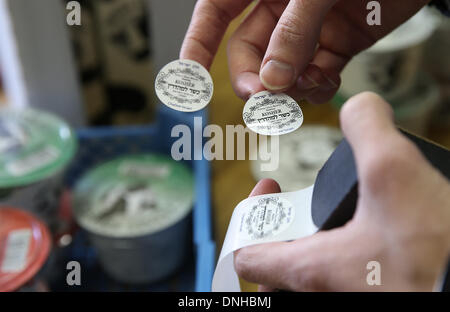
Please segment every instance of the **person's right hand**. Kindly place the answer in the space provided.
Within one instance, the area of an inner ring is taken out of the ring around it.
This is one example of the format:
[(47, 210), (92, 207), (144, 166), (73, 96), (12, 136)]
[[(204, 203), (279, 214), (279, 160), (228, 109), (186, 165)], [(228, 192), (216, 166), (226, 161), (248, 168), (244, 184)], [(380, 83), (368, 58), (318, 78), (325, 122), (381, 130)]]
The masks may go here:
[[(450, 254), (450, 182), (429, 163), (414, 144), (398, 131), (393, 122), (393, 113), (389, 104), (373, 93), (362, 93), (350, 99), (343, 107), (340, 114), (342, 130), (352, 149), (355, 159), (359, 184), (357, 208), (352, 220), (342, 227), (327, 231), (321, 231), (311, 236), (288, 242), (261, 244), (243, 248), (235, 252), (234, 262), (237, 273), (247, 281), (260, 284), (262, 290), (282, 289), (296, 291), (431, 291), (445, 268)], [(375, 260), (380, 264), (381, 286), (370, 286), (367, 281), (367, 264)], [(281, 192), (278, 184), (272, 180), (262, 180), (254, 189), (251, 196)]]
[[(252, 95), (265, 89), (275, 92), (286, 92), (295, 98), (303, 98), (314, 103), (320, 103), (329, 100), (336, 92), (340, 84), (340, 73), (349, 60), (359, 52), (369, 47), (413, 15), (429, 1), (425, 0), (409, 0), (405, 1), (377, 0), (381, 5), (381, 26), (368, 26), (367, 21), (368, 11), (366, 7), (369, 1), (358, 0), (260, 0), (235, 33), (228, 45), (229, 66), (233, 88), (238, 96), (245, 100)], [(252, 1), (248, 0), (198, 0), (191, 23), (181, 49), (180, 58), (194, 60), (209, 69), (222, 38), (231, 20), (238, 16)]]

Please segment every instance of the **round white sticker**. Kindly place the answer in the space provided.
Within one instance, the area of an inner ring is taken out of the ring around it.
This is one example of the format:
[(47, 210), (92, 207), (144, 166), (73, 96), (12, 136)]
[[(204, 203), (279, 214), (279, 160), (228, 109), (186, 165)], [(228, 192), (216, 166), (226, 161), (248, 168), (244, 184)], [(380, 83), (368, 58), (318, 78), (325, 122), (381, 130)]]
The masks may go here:
[(252, 96), (247, 102), (244, 107), (243, 114), (243, 118), (246, 125), (253, 131), (262, 135), (283, 135), (294, 131), (302, 125), (303, 121), (303, 114), (301, 109), (297, 102), (289, 96), (285, 94), (276, 94), (266, 91), (262, 91)]
[(294, 211), (293, 207), (289, 201), (276, 196), (257, 199), (241, 217), (240, 231), (239, 234), (242, 239), (251, 240), (258, 240), (274, 236), (287, 229), (294, 219)]
[(155, 88), (158, 98), (167, 106), (175, 110), (186, 112), (192, 112), (200, 110), (210, 103), (213, 93), (213, 84), (212, 79), (208, 71), (200, 64), (191, 60), (176, 60), (164, 66), (158, 74), (155, 81)]

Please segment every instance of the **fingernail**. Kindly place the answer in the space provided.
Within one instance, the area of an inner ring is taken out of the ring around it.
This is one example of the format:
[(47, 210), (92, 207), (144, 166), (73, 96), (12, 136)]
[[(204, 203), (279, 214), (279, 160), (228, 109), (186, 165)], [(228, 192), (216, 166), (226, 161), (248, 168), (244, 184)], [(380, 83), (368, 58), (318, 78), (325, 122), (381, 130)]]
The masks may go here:
[(305, 73), (300, 77), (299, 78), (297, 84), (297, 88), (301, 91), (305, 91), (313, 89), (318, 87), (319, 85), (311, 76)]
[(295, 78), (295, 70), (291, 65), (277, 61), (271, 60), (265, 64), (261, 71), (260, 76), (261, 81), (267, 89), (272, 90), (278, 90), (286, 88), (290, 86), (293, 82)]

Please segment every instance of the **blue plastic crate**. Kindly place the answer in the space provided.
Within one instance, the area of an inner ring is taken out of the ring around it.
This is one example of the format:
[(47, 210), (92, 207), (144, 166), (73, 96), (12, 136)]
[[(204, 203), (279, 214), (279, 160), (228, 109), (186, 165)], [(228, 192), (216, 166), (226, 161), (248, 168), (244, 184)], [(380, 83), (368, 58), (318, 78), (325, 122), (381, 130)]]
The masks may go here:
[[(211, 211), (210, 202), (210, 165), (205, 159), (199, 160), (185, 161), (193, 170), (195, 181), (195, 201), (192, 216), (193, 229), (192, 233), (193, 261), (173, 277), (165, 281), (155, 284), (136, 287), (128, 285), (123, 285), (108, 278), (99, 267), (96, 261), (95, 252), (89, 245), (83, 233), (77, 234), (69, 257), (73, 260), (80, 260), (87, 267), (88, 277), (88, 288), (79, 290), (118, 291), (128, 291), (132, 290), (145, 291), (210, 291), (215, 261), (215, 244), (212, 238)], [(194, 133), (194, 117), (202, 117), (204, 127), (207, 121), (205, 111), (189, 114), (181, 114), (162, 109), (159, 114), (157, 124), (150, 126), (116, 127), (106, 127), (79, 129), (77, 133), (79, 141), (79, 150), (67, 173), (66, 181), (69, 186), (73, 185), (80, 176), (94, 166), (124, 154), (150, 152), (170, 155), (172, 143), (178, 138), (171, 138), (171, 128), (178, 124), (186, 124)]]

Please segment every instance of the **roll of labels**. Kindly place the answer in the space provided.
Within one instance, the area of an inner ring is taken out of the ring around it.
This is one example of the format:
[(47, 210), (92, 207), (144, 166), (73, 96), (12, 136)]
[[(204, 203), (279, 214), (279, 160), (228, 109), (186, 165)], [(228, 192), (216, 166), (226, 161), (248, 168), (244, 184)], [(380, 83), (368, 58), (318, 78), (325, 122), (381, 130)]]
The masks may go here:
[[(356, 208), (358, 181), (354, 158), (348, 143), (344, 138), (319, 172), (314, 185), (295, 192), (268, 194), (247, 198), (237, 205), (232, 215), (213, 278), (212, 291), (240, 291), (239, 279), (233, 266), (233, 252), (241, 248), (263, 243), (289, 241), (312, 235), (317, 232), (342, 226), (352, 218)], [(170, 63), (163, 68), (158, 75), (155, 82), (156, 93), (162, 102), (173, 109), (186, 112), (193, 112), (204, 108), (211, 101), (213, 89), (212, 79), (207, 70), (197, 62), (189, 60), (178, 60)], [(290, 97), (284, 93), (274, 94), (267, 91), (262, 91), (252, 96), (244, 106), (243, 117), (245, 124), (254, 132), (264, 135), (283, 135), (297, 130), (304, 122), (301, 107)], [(414, 142), (434, 167), (450, 180), (450, 151), (408, 133), (403, 133)], [(450, 261), (446, 272), (436, 290), (450, 291)]]
[[(233, 213), (215, 271), (212, 284), (212, 290), (232, 292), (240, 291), (239, 279), (234, 269), (233, 260), (233, 252), (243, 247), (270, 242), (289, 241), (312, 235), (318, 231), (327, 230), (342, 226), (352, 218), (356, 208), (358, 181), (354, 158), (348, 142), (344, 139), (337, 148), (319, 172), (314, 185), (298, 191), (285, 193), (267, 194), (248, 198), (239, 203)], [(408, 133), (404, 134), (415, 143), (432, 165), (450, 180), (450, 151)], [(450, 291), (450, 261), (446, 273), (435, 288), (437, 290)]]

